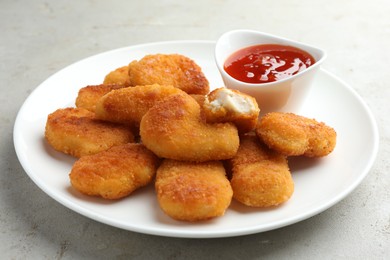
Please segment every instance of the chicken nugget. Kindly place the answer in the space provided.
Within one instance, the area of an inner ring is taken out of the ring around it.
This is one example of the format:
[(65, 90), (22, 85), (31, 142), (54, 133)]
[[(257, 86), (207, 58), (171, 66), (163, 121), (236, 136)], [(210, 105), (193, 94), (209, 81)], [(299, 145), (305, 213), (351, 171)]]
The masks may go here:
[(256, 127), (258, 120), (260, 110), (256, 101), (254, 98), (237, 90), (233, 90), (225, 88), (218, 88), (209, 93), (206, 97), (203, 107), (204, 112), (207, 122), (213, 123), (218, 122), (233, 122), (237, 127), (240, 133), (243, 133), (251, 131)]
[(294, 183), (288, 165), (286, 157), (270, 149), (260, 142), (258, 138), (253, 134), (241, 135), (240, 146), (235, 157), (229, 161), (232, 173), (231, 184), (233, 191), (233, 198), (242, 203), (248, 206), (262, 208), (276, 206), (288, 200), (294, 192)]
[(49, 115), (48, 116), (45, 129), (45, 137), (49, 144), (56, 150), (76, 157), (80, 157), (86, 155), (94, 154), (107, 149), (113, 146), (129, 143), (134, 141), (134, 136), (132, 132), (129, 128), (122, 125), (115, 124), (98, 120), (94, 117), (94, 113), (82, 108), (66, 108), (64, 109), (59, 109)]
[(113, 90), (128, 87), (124, 85), (112, 84), (101, 84), (99, 85), (91, 85), (81, 88), (78, 93), (75, 104), (76, 104), (76, 107), (83, 108), (84, 108), (92, 112), (96, 112), (95, 111), (96, 104), (101, 97)]
[(134, 191), (152, 182), (156, 172), (159, 160), (155, 155), (141, 144), (132, 143), (123, 145), (116, 146), (96, 154), (82, 157), (75, 162), (69, 175), (71, 184), (75, 189), (84, 194), (92, 196), (99, 196), (108, 199), (119, 199), (128, 196)]
[(143, 144), (160, 157), (178, 160), (195, 161), (201, 162), (203, 161), (231, 159), (235, 154), (239, 145), (239, 138), (237, 129), (233, 123), (222, 123), (208, 124), (202, 120), (199, 104), (192, 97), (185, 93), (170, 96), (154, 105), (144, 116), (141, 121), (140, 128), (140, 136)]
[(256, 129), (256, 133), (268, 147), (288, 156), (296, 156), (303, 155), (309, 157), (319, 157), (326, 156), (334, 150), (336, 143), (336, 133), (334, 129), (321, 122), (291, 113), (271, 112), (262, 117)]
[(201, 107), (202, 108), (206, 99), (206, 95), (196, 94), (190, 94), (190, 95)]
[(154, 85), (137, 86), (115, 90), (112, 91), (102, 97), (96, 105), (95, 113), (97, 118), (107, 121), (130, 124), (133, 125), (138, 126), (145, 113), (157, 102), (173, 94), (185, 93), (179, 89), (172, 86), (153, 84)]
[(132, 84), (129, 77), (129, 70), (128, 66), (122, 66), (112, 71), (105, 76), (103, 83), (106, 84), (115, 84), (127, 86), (131, 86)]
[(232, 195), (232, 189), (226, 175), (222, 162), (218, 161), (212, 161), (200, 163), (179, 161), (165, 159), (157, 171), (155, 186), (158, 201), (161, 208), (167, 215), (177, 220), (188, 221), (196, 221), (205, 220), (224, 215), (225, 211), (231, 203)]
[(182, 55), (176, 54), (156, 54), (152, 55), (147, 55), (138, 61), (132, 61), (129, 65), (129, 74), (130, 82), (134, 85), (148, 85), (152, 84), (169, 85), (179, 88), (189, 94), (207, 94), (209, 91), (209, 83), (199, 66), (191, 59)]

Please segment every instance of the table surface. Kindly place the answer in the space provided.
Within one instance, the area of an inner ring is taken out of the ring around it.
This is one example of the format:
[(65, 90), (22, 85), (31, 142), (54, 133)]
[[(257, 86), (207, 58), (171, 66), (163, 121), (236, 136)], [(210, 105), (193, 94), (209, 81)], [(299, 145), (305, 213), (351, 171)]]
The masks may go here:
[[(258, 258), (281, 259), (286, 258), (309, 259), (315, 258), (344, 259), (384, 259), (390, 255), (390, 137), (390, 124), (389, 109), (390, 89), (387, 82), (390, 64), (390, 2), (386, 0), (362, 1), (335, 0), (301, 1), (242, 0), (153, 1), (149, 0), (137, 1), (114, 0), (110, 1), (45, 1), (39, 0), (27, 1), (1, 0), (0, 5), (0, 78), (1, 98), (0, 193), (0, 251), (5, 259), (45, 258), (50, 259), (112, 259), (180, 259), (191, 258), (214, 259), (253, 259)], [(223, 32), (239, 28), (254, 29), (312, 44), (325, 49), (328, 55), (323, 67), (350, 84), (364, 100), (374, 114), (380, 133), (380, 144), (377, 158), (368, 175), (356, 189), (338, 204), (319, 214), (296, 224), (267, 232), (237, 237), (209, 239), (189, 239), (161, 237), (126, 231), (97, 222), (76, 213), (58, 203), (40, 190), (26, 174), (16, 156), (12, 137), (15, 118), (24, 101), (39, 84), (56, 71), (85, 57), (115, 48), (151, 42), (174, 40), (216, 40)]]

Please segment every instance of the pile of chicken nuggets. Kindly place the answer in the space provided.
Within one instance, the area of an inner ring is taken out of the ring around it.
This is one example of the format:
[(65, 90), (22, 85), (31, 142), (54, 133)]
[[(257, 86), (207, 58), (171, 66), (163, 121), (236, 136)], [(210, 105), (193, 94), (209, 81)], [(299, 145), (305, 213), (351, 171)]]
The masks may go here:
[(210, 92), (209, 83), (199, 66), (188, 57), (178, 54), (152, 54), (131, 62), (126, 66), (115, 69), (106, 75), (102, 84), (86, 86), (80, 89), (74, 107), (61, 108), (48, 115), (45, 131), (46, 140), (55, 150), (78, 158), (72, 167), (69, 177), (72, 187), (83, 194), (110, 199), (120, 199), (147, 185), (154, 185), (157, 199), (162, 211), (174, 219), (185, 221), (201, 221), (224, 215), (233, 199), (250, 207), (265, 208), (277, 206), (289, 200), (294, 191), (294, 184), (287, 160), (289, 156), (323, 157), (332, 152), (336, 144), (336, 133), (334, 129), (321, 122), (291, 113), (271, 112), (259, 118), (260, 109), (254, 98), (238, 91), (225, 88), (218, 88)]

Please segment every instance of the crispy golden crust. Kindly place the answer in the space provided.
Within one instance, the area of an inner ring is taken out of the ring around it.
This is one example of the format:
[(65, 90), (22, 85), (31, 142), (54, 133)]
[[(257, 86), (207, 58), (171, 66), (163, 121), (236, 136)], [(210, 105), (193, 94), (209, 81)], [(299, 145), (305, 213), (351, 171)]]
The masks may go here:
[(239, 139), (237, 129), (232, 123), (228, 123), (206, 124), (202, 119), (200, 113), (200, 106), (192, 97), (184, 93), (184, 94), (173, 95), (154, 105), (145, 115), (141, 120), (140, 129), (140, 134), (142, 142), (151, 150), (160, 157), (178, 160), (196, 161), (201, 162), (201, 161), (220, 160), (232, 158), (235, 154), (239, 145)]
[(133, 191), (150, 183), (154, 179), (158, 164), (158, 158), (141, 144), (132, 143), (113, 147), (108, 150), (92, 155), (83, 157), (75, 162), (69, 175), (72, 186), (81, 193), (92, 196), (99, 196), (108, 199), (119, 199), (130, 195)]
[(320, 157), (325, 156), (332, 152), (336, 144), (336, 133), (334, 129), (321, 122), (291, 113), (272, 112), (267, 114), (260, 120), (256, 130), (257, 135), (261, 138), (268, 147), (288, 156), (293, 156), (304, 155), (310, 157)]
[(240, 147), (235, 157), (229, 161), (230, 166), (232, 170), (232, 176), (231, 183), (233, 190), (233, 197), (238, 201), (248, 206), (262, 208), (276, 206), (288, 200), (294, 192), (294, 183), (288, 165), (286, 157), (268, 149), (265, 145), (261, 143), (255, 135), (243, 135), (240, 141)]
[(203, 106), (203, 110), (205, 115), (206, 121), (210, 123), (223, 122), (231, 122), (236, 125), (240, 133), (245, 133), (253, 130), (256, 126), (258, 119), (260, 110), (256, 101), (254, 98), (237, 90), (222, 88), (218, 88), (209, 93), (206, 97)]
[(202, 108), (206, 99), (206, 96), (205, 95), (197, 94), (192, 94), (190, 95), (201, 107)]
[(129, 76), (130, 80), (133, 85), (148, 85), (152, 84), (169, 85), (179, 88), (189, 94), (207, 94), (209, 91), (209, 84), (200, 67), (191, 59), (182, 55), (176, 54), (155, 54), (144, 56), (140, 61), (132, 61), (129, 65)]
[(134, 138), (133, 134), (129, 128), (121, 125), (105, 122), (95, 119), (93, 113), (83, 108), (67, 108), (63, 109), (59, 109), (49, 115), (47, 121), (45, 131), (45, 136), (49, 144), (55, 149), (59, 151), (76, 157), (80, 157), (86, 155), (94, 154), (107, 149), (113, 146), (133, 142)]
[(232, 197), (232, 190), (229, 182), (226, 176), (224, 168), (221, 162), (215, 161), (200, 163), (177, 161), (168, 159), (163, 161), (162, 165), (158, 168), (156, 178), (155, 187), (159, 204), (162, 210), (171, 217), (178, 220), (189, 221), (196, 221), (205, 220), (223, 215), (230, 204)]
[(76, 104), (76, 107), (83, 108), (84, 108), (92, 112), (96, 112), (95, 111), (96, 104), (101, 97), (113, 90), (128, 87), (124, 85), (110, 84), (101, 84), (99, 85), (91, 85), (81, 88), (78, 93), (75, 104)]
[(103, 83), (106, 84), (117, 84), (127, 86), (131, 86), (133, 85), (130, 80), (128, 66), (122, 66), (112, 71), (105, 76)]
[(138, 126), (145, 113), (157, 102), (173, 94), (185, 93), (179, 89), (172, 86), (153, 84), (154, 85), (137, 86), (115, 90), (102, 97), (97, 103), (95, 112), (97, 118), (107, 121), (130, 124)]

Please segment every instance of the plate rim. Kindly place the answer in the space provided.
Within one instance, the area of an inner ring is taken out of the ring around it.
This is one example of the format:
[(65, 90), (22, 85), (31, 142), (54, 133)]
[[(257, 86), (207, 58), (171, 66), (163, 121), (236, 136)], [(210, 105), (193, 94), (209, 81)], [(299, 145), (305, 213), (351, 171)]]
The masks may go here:
[(310, 210), (309, 213), (305, 212), (289, 218), (286, 220), (281, 220), (271, 226), (265, 228), (253, 227), (253, 226), (246, 228), (221, 230), (209, 232), (205, 231), (196, 231), (184, 229), (178, 231), (176, 228), (173, 232), (165, 228), (158, 229), (154, 228), (139, 228), (135, 225), (130, 226), (122, 224), (122, 221), (114, 221), (109, 218), (85, 209), (80, 205), (58, 196), (46, 188), (43, 182), (30, 172), (31, 170), (21, 150), (18, 139), (20, 133), (19, 129), (26, 104), (31, 101), (40, 87), (53, 77), (70, 67), (101, 55), (107, 55), (111, 53), (123, 51), (129, 49), (151, 47), (158, 45), (189, 44), (199, 45), (198, 44), (215, 45), (215, 41), (205, 40), (181, 40), (179, 41), (169, 41), (151, 42), (127, 46), (114, 49), (95, 54), (70, 64), (64, 67), (51, 75), (37, 86), (34, 89), (25, 100), (21, 106), (16, 116), (13, 131), (13, 136), (14, 148), (18, 159), (24, 171), (42, 191), (50, 197), (64, 206), (90, 219), (112, 226), (126, 230), (145, 234), (169, 237), (196, 238), (206, 238), (231, 237), (264, 232), (293, 224), (309, 218), (322, 212), (328, 209), (339, 202), (352, 192), (363, 180), (367, 176), (375, 161), (379, 150), (379, 132), (376, 120), (371, 110), (361, 96), (347, 83), (327, 70), (321, 67), (318, 73), (323, 73), (327, 76), (340, 83), (358, 102), (363, 108), (367, 115), (374, 136), (372, 137), (374, 141), (372, 151), (367, 163), (358, 178), (344, 190), (327, 203)]

